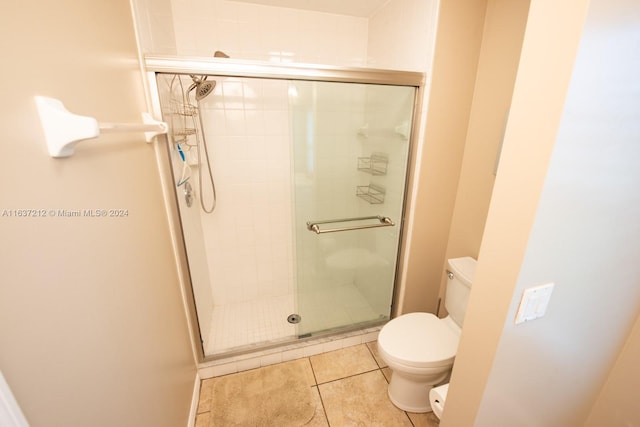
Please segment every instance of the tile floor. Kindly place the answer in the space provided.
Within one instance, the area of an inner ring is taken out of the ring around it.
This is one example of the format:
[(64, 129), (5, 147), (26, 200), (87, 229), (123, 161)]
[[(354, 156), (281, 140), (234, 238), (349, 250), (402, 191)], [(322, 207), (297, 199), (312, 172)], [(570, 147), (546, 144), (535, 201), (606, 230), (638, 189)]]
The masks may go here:
[[(391, 371), (377, 353), (377, 342), (371, 342), (305, 358), (308, 364), (310, 382), (316, 405), (315, 416), (305, 425), (310, 426), (396, 426), (437, 427), (439, 423), (437, 417), (431, 413), (422, 414), (408, 413), (397, 408), (387, 398), (387, 387)], [(215, 402), (211, 401), (211, 385), (216, 378), (203, 380), (196, 420), (196, 427), (210, 427), (210, 412), (215, 410)]]

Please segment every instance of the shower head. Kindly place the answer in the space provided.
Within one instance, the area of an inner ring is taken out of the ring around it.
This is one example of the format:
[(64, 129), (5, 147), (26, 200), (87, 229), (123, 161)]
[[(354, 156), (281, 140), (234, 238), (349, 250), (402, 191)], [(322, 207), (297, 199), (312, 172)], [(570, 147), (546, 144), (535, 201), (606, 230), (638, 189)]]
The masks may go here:
[[(200, 101), (211, 93), (214, 89), (216, 85), (216, 81), (207, 81), (207, 75), (202, 76), (190, 75), (193, 83), (188, 89), (187, 93), (189, 93), (195, 89), (195, 95), (196, 101)], [(219, 58), (230, 58), (227, 54), (221, 51), (214, 51), (214, 57)]]
[(216, 81), (204, 81), (204, 80), (195, 86), (195, 97), (197, 101), (199, 101), (204, 98), (211, 93), (214, 89), (216, 85)]
[(195, 89), (195, 95), (196, 101), (200, 101), (208, 95), (213, 91), (216, 85), (216, 81), (207, 81), (207, 76), (198, 77), (198, 76), (191, 75), (192, 81), (193, 79), (193, 84), (189, 87), (188, 92), (190, 92)]

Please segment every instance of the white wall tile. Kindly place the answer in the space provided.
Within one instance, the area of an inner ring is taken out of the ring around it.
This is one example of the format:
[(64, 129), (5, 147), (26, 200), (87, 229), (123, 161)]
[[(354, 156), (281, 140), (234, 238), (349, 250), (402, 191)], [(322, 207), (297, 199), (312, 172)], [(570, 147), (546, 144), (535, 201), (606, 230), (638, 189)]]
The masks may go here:
[(217, 0), (206, 1), (196, 0), (172, 0), (173, 24), (175, 31), (175, 44), (178, 54), (185, 55), (211, 56), (215, 50), (221, 50), (235, 58), (289, 62), (293, 61), (300, 62), (307, 61), (338, 65), (365, 65), (367, 42), (367, 19), (309, 11)]
[(242, 360), (238, 360), (236, 363), (237, 364), (238, 372), (240, 372), (261, 367), (261, 361), (259, 357), (253, 357), (255, 358), (250, 358)]
[(267, 366), (282, 362), (282, 354), (281, 352), (277, 352), (275, 353), (263, 356), (260, 358), (260, 362), (261, 366)]
[[(206, 247), (210, 249), (209, 264), (214, 297), (217, 304), (226, 304), (251, 300), (264, 295), (281, 295), (292, 289), (293, 274), (292, 269), (291, 208), (288, 114), (284, 109), (288, 104), (287, 85), (280, 82), (265, 82), (255, 79), (220, 79), (212, 100), (208, 98), (202, 113), (208, 130), (213, 125), (207, 139), (213, 161), (212, 165), (220, 197), (218, 208), (213, 215), (202, 215), (202, 221), (210, 232), (205, 235)], [(261, 96), (265, 91), (269, 95), (265, 104)]]
[(369, 19), (369, 34), (367, 50), (368, 57), (367, 61), (368, 65), (373, 67), (415, 71), (425, 71), (429, 69), (431, 60), (433, 54), (432, 50), (436, 28), (436, 22), (437, 0), (390, 0)]
[[(215, 238), (206, 241), (216, 302), (231, 303), (253, 298), (257, 295), (279, 295), (294, 288), (294, 252), (292, 226), (291, 162), (287, 84), (283, 82), (219, 78), (215, 93), (204, 101), (202, 113), (207, 124), (207, 134), (219, 196), (219, 206), (213, 216), (202, 215), (203, 227)], [(434, 31), (430, 26), (435, 19), (435, 0), (391, 0), (371, 20), (315, 12), (294, 10), (218, 0), (170, 0), (178, 54), (211, 56), (215, 50), (221, 50), (237, 59), (263, 59), (279, 61), (313, 62), (343, 66), (372, 66), (424, 70), (430, 53), (423, 50), (417, 40), (429, 39)], [(360, 106), (366, 91), (345, 93), (341, 84), (336, 86), (330, 96), (320, 100), (316, 114), (329, 125), (327, 130), (318, 129), (315, 136), (328, 137), (329, 144), (314, 148), (315, 158), (332, 159), (328, 167), (316, 169), (310, 178), (324, 179), (335, 186), (337, 174), (344, 174), (342, 187), (321, 186), (306, 205), (314, 215), (339, 216), (346, 209), (369, 209), (353, 197), (355, 186), (362, 177), (354, 171), (354, 160), (363, 150), (355, 129), (366, 122), (366, 113)], [(299, 263), (314, 268), (327, 268), (314, 256), (328, 248), (304, 248)], [(347, 283), (354, 280), (351, 275), (334, 273), (333, 279)], [(350, 147), (345, 155), (339, 154), (338, 145)]]
[(226, 375), (238, 372), (238, 367), (236, 362), (232, 362), (221, 365), (218, 365), (205, 368), (200, 370), (199, 373), (202, 373), (201, 378), (208, 378)]

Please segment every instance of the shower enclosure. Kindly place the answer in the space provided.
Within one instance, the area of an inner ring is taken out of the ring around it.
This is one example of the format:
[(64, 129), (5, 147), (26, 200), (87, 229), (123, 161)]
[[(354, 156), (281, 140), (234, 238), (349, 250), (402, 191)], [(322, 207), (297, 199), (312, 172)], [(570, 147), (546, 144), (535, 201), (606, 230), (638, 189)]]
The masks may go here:
[[(180, 60), (147, 57), (147, 66), (155, 79), (163, 118), (170, 126), (167, 149), (179, 211), (181, 230), (204, 356), (221, 356), (379, 324), (391, 316), (403, 220), (412, 124), (418, 91), (423, 79), (422, 73), (268, 64), (216, 59)], [(205, 80), (214, 90), (198, 100), (188, 91), (193, 82)], [(200, 206), (210, 206), (215, 193), (215, 210), (209, 214)]]

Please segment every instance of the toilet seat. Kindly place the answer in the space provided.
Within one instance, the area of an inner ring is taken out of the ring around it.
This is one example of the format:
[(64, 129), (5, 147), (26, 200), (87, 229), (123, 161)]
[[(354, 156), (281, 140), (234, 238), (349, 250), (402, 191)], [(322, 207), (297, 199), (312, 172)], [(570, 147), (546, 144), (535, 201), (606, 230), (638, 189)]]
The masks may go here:
[(430, 368), (452, 365), (457, 351), (459, 340), (459, 335), (441, 319), (430, 313), (409, 313), (393, 319), (384, 326), (378, 335), (378, 347), (388, 361), (415, 368)]

